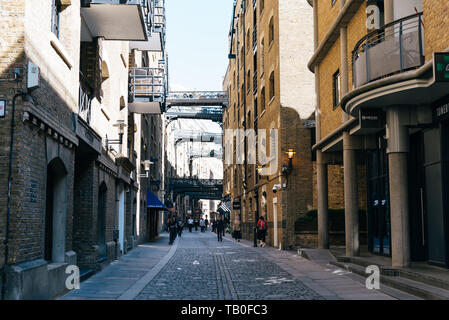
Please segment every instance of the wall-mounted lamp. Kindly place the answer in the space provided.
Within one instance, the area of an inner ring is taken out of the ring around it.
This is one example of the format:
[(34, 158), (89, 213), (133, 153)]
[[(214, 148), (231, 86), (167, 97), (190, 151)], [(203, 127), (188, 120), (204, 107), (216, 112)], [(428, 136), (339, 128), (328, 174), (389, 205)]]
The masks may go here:
[(143, 174), (140, 174), (139, 177), (142, 178), (149, 178), (149, 176), (150, 166), (154, 164), (155, 163), (150, 161), (150, 160), (146, 160), (140, 163), (144, 166), (144, 171), (147, 173)]
[(119, 139), (109, 139), (106, 134), (106, 149), (109, 149), (109, 145), (121, 145), (123, 144), (123, 140), (124, 130), (126, 127), (127, 126), (124, 120), (118, 120), (116, 124), (113, 125), (113, 126), (118, 128), (119, 135)]
[(289, 149), (288, 152), (284, 152), (288, 155), (289, 161), (288, 166), (284, 165), (283, 166), (283, 173), (287, 175), (293, 170), (293, 159), (296, 153), (293, 149)]

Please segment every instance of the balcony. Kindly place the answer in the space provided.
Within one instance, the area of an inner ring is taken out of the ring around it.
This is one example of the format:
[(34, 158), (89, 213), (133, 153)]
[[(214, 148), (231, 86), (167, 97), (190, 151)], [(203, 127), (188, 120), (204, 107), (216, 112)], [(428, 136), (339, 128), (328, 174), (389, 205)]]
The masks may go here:
[(253, 94), (255, 95), (257, 94), (258, 86), (258, 82), (257, 71), (255, 71), (253, 77)]
[(82, 41), (91, 41), (96, 37), (103, 37), (107, 40), (138, 41), (148, 41), (147, 22), (146, 18), (150, 12), (149, 0), (81, 0), (82, 32)]
[(148, 41), (134, 41), (130, 42), (130, 49), (135, 49), (143, 51), (161, 52), (165, 52), (166, 27), (165, 0), (149, 0), (151, 7), (150, 13), (147, 17), (147, 25)]
[(424, 40), (422, 18), (422, 12), (390, 23), (377, 30), (370, 33), (363, 38), (357, 43), (353, 52), (353, 79), (354, 89), (373, 81), (418, 68), (424, 64)]
[(129, 108), (131, 112), (142, 114), (160, 114), (162, 111), (162, 107), (165, 102), (165, 72), (164, 68), (132, 68), (130, 71), (129, 87), (130, 85), (129, 96)]
[(78, 116), (84, 120), (87, 124), (90, 124), (91, 118), (91, 106), (93, 98), (93, 94), (94, 90), (93, 89), (90, 85), (87, 79), (80, 73), (79, 97), (79, 105)]
[(253, 50), (256, 50), (257, 46), (257, 28), (255, 24), (254, 26), (252, 38), (253, 42)]

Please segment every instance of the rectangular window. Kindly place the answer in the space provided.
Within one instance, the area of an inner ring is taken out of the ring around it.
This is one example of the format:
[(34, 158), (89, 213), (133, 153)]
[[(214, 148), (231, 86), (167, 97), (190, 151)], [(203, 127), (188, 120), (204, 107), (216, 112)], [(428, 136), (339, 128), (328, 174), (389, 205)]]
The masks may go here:
[(269, 85), (269, 89), (270, 101), (274, 98), (275, 94), (275, 85), (274, 72), (272, 72), (270, 76)]
[(337, 71), (333, 76), (333, 104), (334, 108), (338, 106), (340, 104), (341, 94), (341, 79), (340, 72), (338, 69)]
[(52, 3), (52, 17), (51, 30), (56, 36), (59, 40), (60, 32), (60, 21), (61, 7), (60, 0), (53, 0)]

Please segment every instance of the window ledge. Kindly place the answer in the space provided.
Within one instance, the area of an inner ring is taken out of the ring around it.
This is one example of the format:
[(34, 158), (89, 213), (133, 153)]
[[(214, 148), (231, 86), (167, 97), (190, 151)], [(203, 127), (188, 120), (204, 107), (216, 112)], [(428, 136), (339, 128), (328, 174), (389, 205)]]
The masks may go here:
[(269, 53), (272, 47), (273, 47), (274, 41), (273, 39), (269, 45), (268, 50)]
[(259, 116), (259, 119), (263, 117), (266, 112), (266, 108), (265, 110), (263, 110)]
[(71, 70), (74, 64), (73, 61), (70, 57), (63, 45), (53, 32), (49, 32), (51, 33), (50, 38), (50, 43), (53, 48), (60, 57), (69, 68)]
[(276, 96), (273, 96), (270, 100), (269, 105), (271, 105), (273, 101), (274, 101)]

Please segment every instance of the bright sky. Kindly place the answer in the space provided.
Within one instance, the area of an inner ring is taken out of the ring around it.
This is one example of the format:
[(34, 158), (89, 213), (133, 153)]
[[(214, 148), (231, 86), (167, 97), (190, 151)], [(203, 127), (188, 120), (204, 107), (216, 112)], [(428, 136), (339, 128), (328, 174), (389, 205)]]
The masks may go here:
[(181, 90), (222, 90), (222, 82), (226, 71), (228, 60), (228, 33), (232, 18), (233, 0), (166, 0), (167, 36), (167, 47), (169, 65), (170, 91)]

